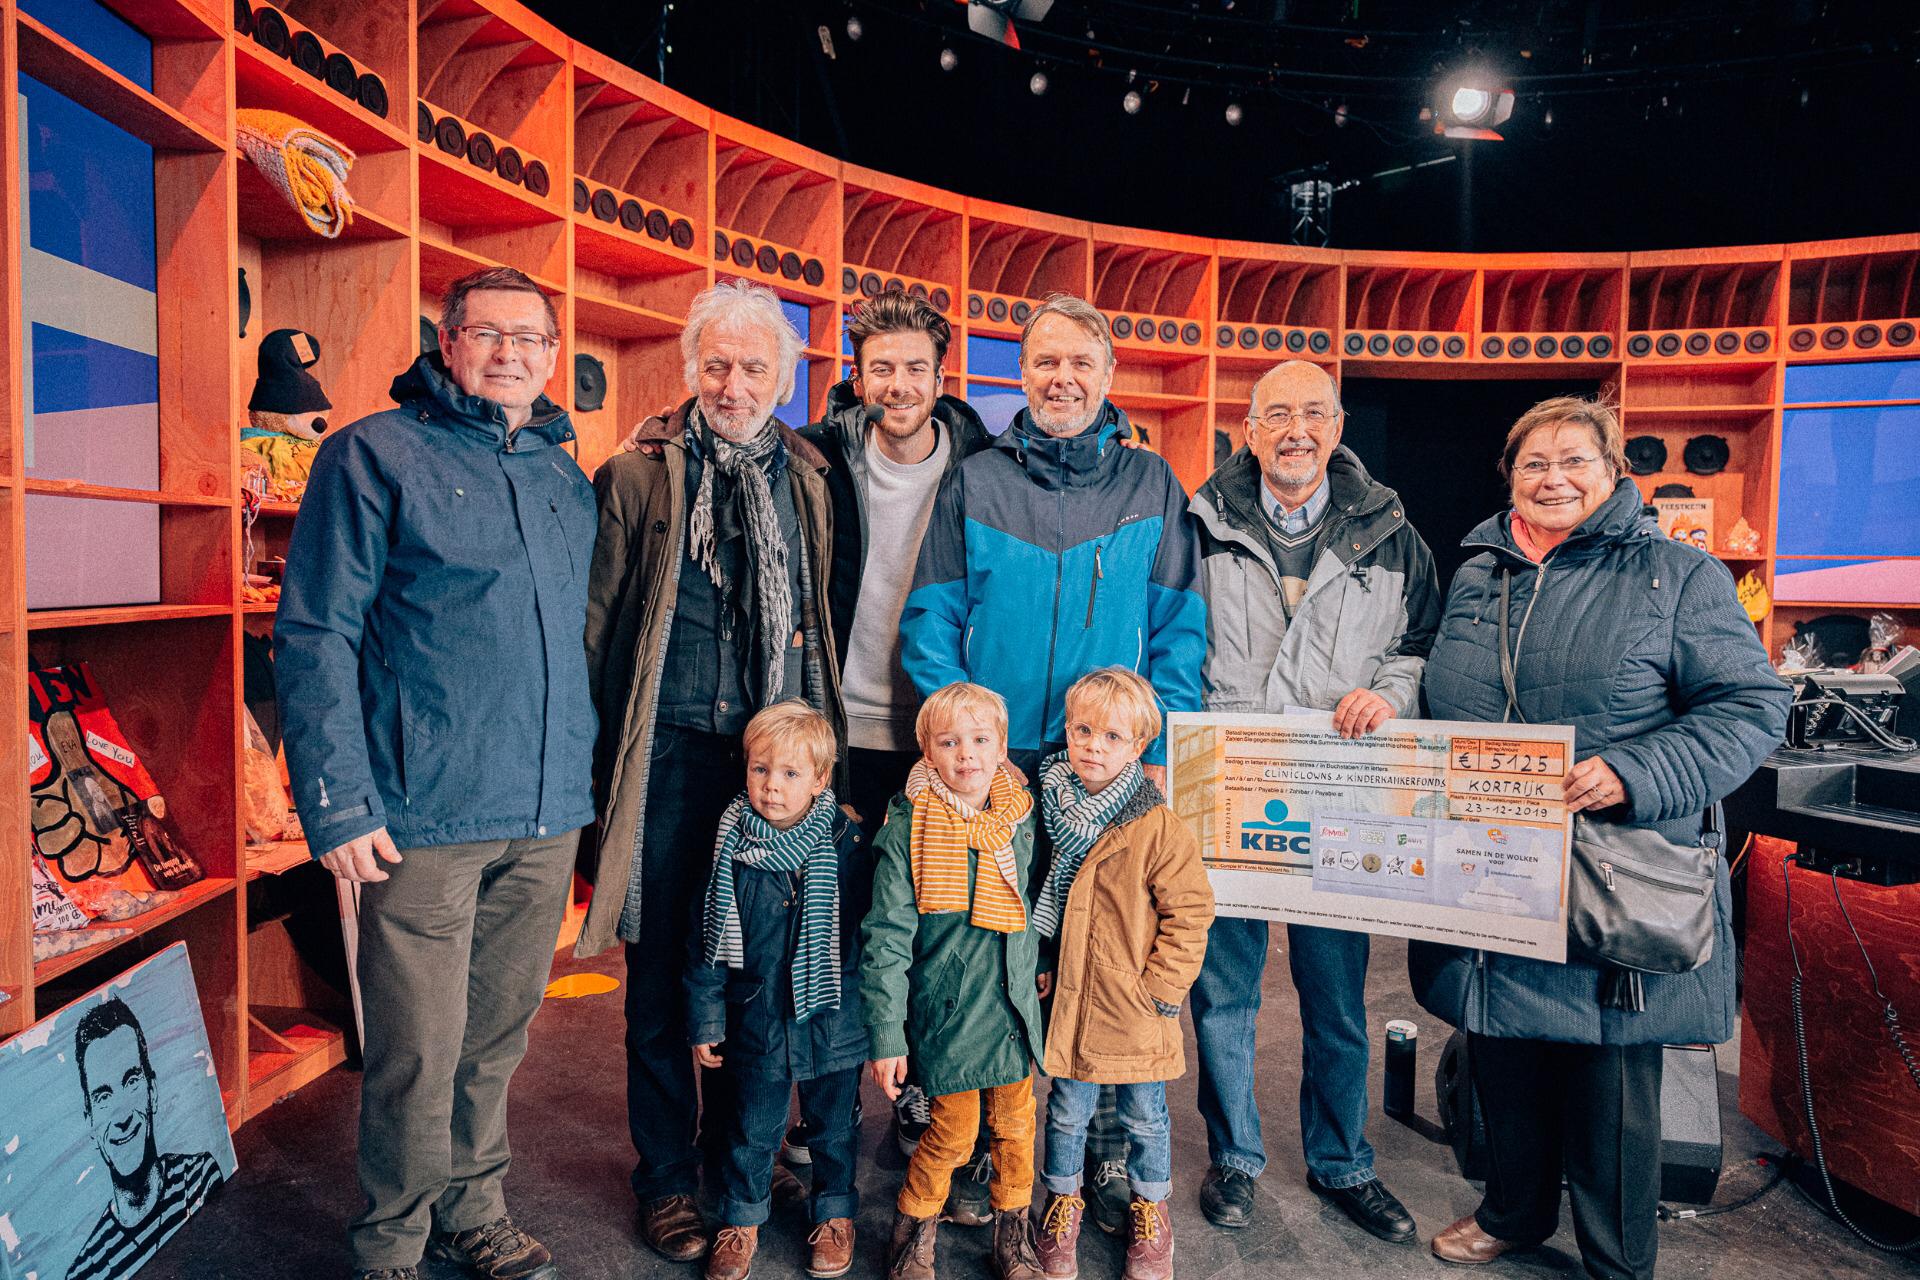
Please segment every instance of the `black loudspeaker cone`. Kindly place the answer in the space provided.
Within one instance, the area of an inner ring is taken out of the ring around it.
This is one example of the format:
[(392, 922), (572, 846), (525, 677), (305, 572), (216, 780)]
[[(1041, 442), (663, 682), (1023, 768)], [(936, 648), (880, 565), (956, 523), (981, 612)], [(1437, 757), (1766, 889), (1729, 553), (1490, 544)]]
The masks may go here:
[(1705, 476), (1717, 474), (1726, 467), (1730, 455), (1727, 441), (1721, 435), (1703, 434), (1690, 437), (1684, 446), (1682, 458), (1687, 470), (1693, 474)]
[(359, 75), (356, 82), (355, 96), (362, 107), (371, 113), (383, 119), (387, 117), (390, 107), (390, 99), (383, 80), (371, 71)]
[(938, 312), (945, 313), (949, 310), (952, 300), (950, 292), (943, 287), (936, 286), (931, 292), (930, 299), (931, 304)]
[(545, 197), (550, 191), (550, 177), (546, 167), (540, 160), (535, 159), (525, 161), (522, 186), (537, 197)]
[[(620, 217), (620, 200), (611, 190), (603, 188), (592, 194), (590, 205), (594, 217), (604, 222), (614, 222)], [(725, 249), (725, 238), (721, 235), (719, 242), (721, 249)]]
[(588, 188), (583, 180), (576, 177), (573, 181), (573, 208), (575, 212), (585, 212), (590, 208), (591, 196)]
[(575, 353), (575, 410), (583, 412), (592, 412), (604, 407), (608, 383), (604, 367), (598, 359), (586, 353)]
[(1530, 338), (1525, 335), (1520, 335), (1512, 338), (1508, 344), (1508, 354), (1514, 358), (1524, 358), (1530, 355), (1532, 350), (1532, 343)]
[(811, 287), (818, 288), (825, 282), (825, 265), (817, 259), (810, 258), (805, 260), (802, 266), (802, 277), (804, 282)]
[(1740, 349), (1741, 343), (1739, 335), (1732, 332), (1722, 332), (1714, 337), (1714, 347), (1717, 352), (1724, 355), (1736, 354)]
[(926, 284), (915, 282), (909, 286), (907, 291), (910, 297), (922, 301), (926, 301), (928, 297), (928, 290)]
[(417, 107), (417, 140), (423, 143), (433, 142), (435, 136), (435, 119), (431, 110), (424, 102), (418, 102)]
[[(1331, 336), (1323, 331), (1314, 331), (1309, 338), (1309, 347), (1312, 352), (1323, 354), (1331, 349)], [(1463, 341), (1460, 345), (1460, 350), (1465, 350)], [(1449, 353), (1459, 355), (1459, 351)], [(1451, 339), (1448, 341), (1453, 342), (1458, 340)]]
[(884, 290), (881, 278), (876, 273), (868, 272), (860, 278), (860, 290), (863, 295), (869, 297), (876, 296)]
[(420, 350), (421, 354), (433, 354), (439, 351), (438, 330), (433, 320), (422, 315), (419, 320)]
[(781, 256), (779, 251), (769, 245), (762, 245), (755, 256), (754, 263), (758, 270), (766, 274), (773, 274), (780, 269)]
[(1481, 350), (1483, 356), (1489, 358), (1497, 358), (1503, 354), (1505, 347), (1505, 341), (1497, 335), (1489, 335), (1483, 339)]
[(1416, 349), (1416, 341), (1411, 335), (1401, 334), (1394, 338), (1392, 346), (1395, 355), (1403, 358), (1412, 356)]
[(254, 30), (253, 12), (246, 0), (234, 0), (233, 13), (233, 24), (236, 34), (245, 37), (250, 37)]
[(1636, 435), (1625, 441), (1624, 451), (1630, 472), (1635, 475), (1648, 475), (1657, 473), (1663, 469), (1667, 461), (1668, 451), (1665, 444), (1659, 437), (1651, 435)]
[(1181, 327), (1181, 340), (1183, 344), (1191, 346), (1198, 345), (1201, 340), (1202, 334), (1201, 327), (1196, 323), (1188, 322)]
[(1129, 317), (1122, 315), (1113, 317), (1111, 321), (1113, 336), (1124, 339), (1131, 337), (1133, 328), (1132, 321)]
[(1002, 322), (1006, 319), (1008, 311), (1008, 305), (1004, 298), (994, 297), (987, 303), (987, 314), (989, 319), (996, 322)]
[(1559, 348), (1558, 340), (1552, 335), (1543, 335), (1534, 342), (1534, 351), (1536, 356), (1544, 358), (1553, 356)]
[(484, 133), (474, 133), (468, 138), (466, 153), (469, 163), (481, 169), (492, 170), (496, 156), (496, 150), (492, 139)]
[(801, 260), (797, 252), (787, 251), (778, 256), (778, 270), (782, 277), (788, 280), (799, 280), (802, 268)]
[(1888, 326), (1886, 337), (1890, 346), (1903, 347), (1911, 344), (1915, 337), (1915, 327), (1911, 322), (1901, 321)]
[(1234, 342), (1235, 332), (1231, 325), (1221, 324), (1216, 330), (1216, 342), (1219, 347), (1226, 348), (1231, 348)]
[(1608, 335), (1597, 335), (1591, 339), (1587, 346), (1591, 355), (1596, 358), (1604, 358), (1608, 356), (1613, 348), (1613, 341)]
[(725, 261), (730, 257), (730, 239), (723, 231), (715, 230), (713, 234), (714, 238), (714, 256), (716, 260)]
[(1678, 353), (1682, 345), (1679, 335), (1671, 333), (1664, 333), (1659, 336), (1655, 344), (1655, 348), (1661, 356), (1669, 357)]
[(1865, 323), (1857, 326), (1853, 335), (1853, 340), (1856, 346), (1865, 349), (1873, 348), (1880, 343), (1882, 336), (1881, 329), (1877, 324)]
[(1651, 496), (1655, 498), (1690, 498), (1696, 496), (1691, 486), (1687, 484), (1675, 482), (1660, 485), (1656, 488)]
[(670, 232), (670, 219), (664, 210), (654, 209), (647, 212), (645, 222), (645, 229), (650, 238), (660, 241), (668, 240)]
[(1769, 349), (1771, 342), (1770, 336), (1765, 330), (1753, 330), (1746, 335), (1745, 346), (1748, 351), (1755, 354), (1762, 353)]
[(1180, 338), (1181, 327), (1177, 322), (1170, 320), (1164, 320), (1159, 323), (1158, 329), (1160, 340), (1169, 344), (1177, 342)]
[(1286, 333), (1285, 340), (1286, 347), (1289, 351), (1297, 353), (1302, 351), (1306, 348), (1308, 341), (1306, 333), (1301, 330), (1291, 330)]
[(843, 266), (841, 285), (843, 294), (853, 294), (858, 292), (859, 286), (859, 279), (858, 274), (853, 268)]
[(346, 54), (335, 52), (328, 55), (325, 61), (325, 79), (328, 86), (341, 96), (350, 100), (358, 100), (360, 75), (352, 60)]
[(524, 161), (515, 148), (507, 146), (498, 149), (495, 157), (494, 168), (499, 177), (512, 184), (518, 185), (524, 174)]
[(252, 28), (253, 39), (271, 54), (284, 58), (291, 56), (292, 41), (290, 29), (284, 16), (276, 9), (268, 5), (263, 5), (254, 10)]
[(971, 318), (979, 318), (984, 314), (985, 304), (980, 295), (970, 294), (967, 300), (967, 315)]
[(238, 336), (244, 339), (251, 314), (252, 306), (251, 294), (245, 267), (239, 267), (237, 284)]
[(291, 59), (295, 66), (315, 79), (325, 79), (327, 72), (326, 66), (327, 56), (324, 47), (316, 36), (309, 31), (301, 30), (291, 35)]
[(1418, 342), (1418, 353), (1423, 357), (1432, 358), (1438, 355), (1440, 350), (1440, 339), (1430, 334), (1421, 337)]
[(1651, 352), (1653, 344), (1651, 338), (1645, 334), (1634, 334), (1629, 337), (1627, 344), (1628, 354), (1637, 357), (1642, 357), (1647, 355)]
[(695, 238), (694, 228), (690, 221), (682, 217), (671, 220), (669, 231), (670, 240), (678, 248), (684, 251), (692, 249)]
[(1362, 354), (1366, 347), (1366, 339), (1363, 334), (1355, 333), (1350, 333), (1345, 336), (1343, 344), (1346, 354), (1356, 356)]
[(886, 291), (901, 292), (905, 292), (906, 287), (903, 281), (896, 277), (888, 277), (884, 287)]
[(435, 141), (438, 148), (444, 153), (451, 156), (463, 156), (466, 148), (466, 136), (464, 128), (459, 121), (451, 117), (443, 116), (437, 122), (435, 128)]
[(1273, 351), (1281, 349), (1285, 342), (1285, 334), (1281, 329), (1269, 327), (1263, 330), (1261, 334), (1261, 344), (1264, 350)]
[(646, 211), (638, 201), (628, 198), (620, 201), (618, 209), (618, 219), (621, 226), (629, 231), (638, 232), (645, 226)]
[(754, 264), (756, 256), (755, 248), (751, 242), (744, 239), (737, 239), (732, 243), (731, 258), (734, 264), (742, 268), (748, 267)]
[(1712, 345), (1712, 339), (1706, 333), (1694, 333), (1687, 336), (1685, 345), (1689, 354), (1697, 356), (1706, 354)]
[(1244, 327), (1238, 331), (1237, 340), (1239, 347), (1250, 351), (1260, 345), (1261, 338), (1259, 333), (1254, 327)]
[(1386, 334), (1375, 334), (1367, 339), (1367, 351), (1374, 356), (1384, 356), (1388, 354), (1391, 348), (1391, 341)]
[(1842, 326), (1834, 325), (1823, 330), (1820, 338), (1822, 346), (1828, 349), (1837, 349), (1846, 346), (1850, 336)]
[(1025, 325), (1032, 313), (1032, 306), (1027, 301), (1016, 301), (1010, 309), (1010, 316), (1015, 324)]
[(1568, 358), (1575, 358), (1581, 355), (1585, 349), (1586, 345), (1585, 339), (1579, 335), (1569, 335), (1561, 341), (1561, 353)]
[(1816, 337), (1813, 331), (1808, 329), (1799, 329), (1790, 334), (1789, 345), (1791, 349), (1797, 352), (1804, 352), (1809, 350), (1815, 345)]

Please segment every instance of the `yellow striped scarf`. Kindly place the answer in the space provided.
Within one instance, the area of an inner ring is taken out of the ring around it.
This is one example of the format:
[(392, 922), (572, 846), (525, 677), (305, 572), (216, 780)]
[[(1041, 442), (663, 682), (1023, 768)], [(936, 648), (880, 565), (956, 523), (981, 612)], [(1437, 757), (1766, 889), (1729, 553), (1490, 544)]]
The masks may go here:
[[(914, 805), (909, 848), (910, 868), (919, 914), (967, 911), (971, 897), (971, 925), (1007, 934), (1025, 929), (1027, 922), (1012, 845), (1014, 827), (1033, 811), (1030, 792), (1015, 782), (1003, 765), (991, 781), (987, 809), (977, 811), (953, 795), (925, 759), (914, 764), (904, 791)], [(999, 874), (979, 877), (972, 887), (967, 880), (967, 848), (978, 850), (983, 865), (989, 861)]]

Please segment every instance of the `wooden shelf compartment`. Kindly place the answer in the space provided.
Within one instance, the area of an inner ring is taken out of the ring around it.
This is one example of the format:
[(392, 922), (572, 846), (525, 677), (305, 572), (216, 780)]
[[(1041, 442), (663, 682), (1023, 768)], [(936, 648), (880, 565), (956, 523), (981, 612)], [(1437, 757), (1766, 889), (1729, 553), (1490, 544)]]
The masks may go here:
[(1197, 488), (1213, 470), (1214, 432), (1211, 412), (1205, 402), (1179, 407), (1125, 409), (1128, 418), (1138, 432), (1144, 435), (1147, 446), (1167, 460), (1188, 493)]
[(35, 985), (44, 985), (133, 941), (184, 914), (223, 897), (232, 892), (234, 879), (209, 876), (177, 892), (178, 896), (139, 915), (120, 921), (97, 921), (79, 933), (98, 936), (99, 940), (36, 963), (34, 967)]
[(1204, 357), (1207, 349), (1207, 326), (1197, 320), (1175, 316), (1158, 316), (1142, 313), (1123, 313), (1109, 316), (1117, 348), (1126, 352), (1127, 360), (1156, 362), (1167, 360), (1184, 362), (1187, 357)]
[(570, 107), (566, 55), (568, 38), (517, 6), (490, 6), (470, 0), (426, 0), (421, 5), (417, 41), (418, 97), (434, 107), (436, 118), (446, 111), (488, 134), (500, 145), (511, 145), (527, 160), (539, 159), (547, 168), (552, 189), (563, 186)]
[[(288, 241), (308, 244), (325, 241), (251, 163), (236, 153), (236, 202), (239, 234), (263, 241)], [(402, 152), (364, 154), (355, 164), (347, 186), (354, 199), (351, 220), (344, 226), (338, 240), (403, 239), (410, 236), (406, 218), (382, 210), (386, 199), (368, 200), (367, 188), (372, 185), (364, 180), (378, 159), (404, 157)], [(406, 203), (403, 190), (401, 204)]]
[(570, 199), (565, 183), (557, 180), (546, 197), (537, 196), (523, 185), (509, 184), (493, 172), (481, 170), (462, 157), (457, 159), (432, 146), (416, 148), (418, 158), (419, 214), (423, 229), (429, 224), (442, 227), (479, 228), (519, 228), (556, 222), (563, 217), (564, 201)]
[[(1632, 419), (1624, 426), (1628, 438), (1650, 434), (1666, 445), (1667, 459), (1661, 472), (1632, 477), (1649, 502), (1662, 484), (1687, 484), (1695, 497), (1714, 501), (1711, 551), (1725, 553), (1727, 536), (1742, 517), (1761, 535), (1763, 551), (1772, 540), (1772, 460), (1775, 447), (1771, 431), (1747, 432), (1725, 430), (1722, 424), (1686, 424), (1660, 418), (1648, 423)], [(1687, 440), (1694, 436), (1709, 433), (1719, 435), (1728, 442), (1729, 460), (1725, 470), (1705, 477), (1687, 471), (1682, 457)]]
[(1777, 323), (1780, 263), (1777, 257), (1761, 261), (1707, 261), (1636, 264), (1631, 268), (1627, 312), (1628, 333), (1663, 331), (1771, 327)]
[(449, 110), (423, 99), (416, 104), (416, 140), (421, 150), (453, 163), (466, 163), (473, 172), (494, 178), (507, 191), (524, 191), (531, 200), (543, 203), (553, 202), (563, 177), (560, 164), (546, 155), (532, 154)]
[(680, 324), (656, 325), (650, 336), (628, 336), (596, 329), (600, 316), (581, 294), (575, 294), (574, 351), (598, 359), (606, 373), (607, 391), (602, 408), (590, 411), (573, 410), (572, 419), (579, 440), (578, 461), (589, 475), (618, 448), (619, 441), (638, 423), (648, 416), (678, 405), (687, 397), (679, 340)]
[(245, 942), (247, 969), (245, 1020), (247, 1117), (254, 1116), (346, 1059), (352, 1033), (353, 1017), (338, 893), (332, 877), (310, 859), (279, 874), (251, 878), (245, 887)]
[(618, 200), (633, 199), (649, 214), (658, 209), (671, 229), (674, 222), (683, 220), (692, 231), (682, 251), (698, 253), (707, 238), (707, 152), (711, 139), (706, 129), (624, 87), (575, 70), (573, 175), (589, 187), (589, 204), (600, 189), (612, 190)]
[(1920, 316), (1920, 245), (1912, 248), (1800, 258), (1791, 262), (1787, 315), (1788, 325), (1820, 325), (1836, 322), (1900, 320)]
[[(407, 105), (405, 77), (380, 74), (390, 98), (388, 117), (381, 117), (330, 89), (327, 85), (247, 39), (234, 40), (234, 99), (236, 107), (277, 111), (291, 116), (351, 149), (358, 156), (407, 148), (409, 134), (396, 122)], [(382, 6), (368, 4), (367, 9), (376, 10)]]
[(650, 298), (662, 305), (672, 299), (682, 299), (668, 309), (683, 310), (691, 281), (698, 280), (692, 291), (704, 286), (708, 275), (707, 259), (698, 251), (682, 255), (669, 244), (663, 245), (643, 237), (635, 237), (595, 221), (582, 220), (576, 214), (574, 232), (574, 261), (576, 269), (605, 279), (619, 281), (622, 290), (633, 289), (646, 296), (627, 299), (638, 303)]
[[(327, 55), (344, 54), (355, 66), (358, 81), (370, 75), (378, 79), (387, 101), (384, 114), (363, 102), (357, 90), (352, 97), (320, 78), (287, 62), (282, 64), (323, 91), (334, 102), (349, 106), (366, 118), (382, 122), (403, 142), (407, 125), (406, 116), (411, 97), (408, 26), (411, 18), (406, 5), (357, 3), (352, 0), (272, 0), (296, 33), (304, 29), (318, 39)], [(247, 45), (269, 58), (275, 57), (253, 41), (236, 38), (236, 45)], [(258, 12), (261, 0), (246, 0)]]
[[(1340, 269), (1335, 263), (1223, 256), (1219, 258), (1218, 320), (1239, 329), (1283, 327), (1333, 332), (1341, 320)], [(1236, 332), (1236, 346), (1246, 349)]]
[[(559, 282), (567, 278), (564, 224), (552, 222), (490, 230), (479, 224), (452, 226), (429, 224), (423, 217), (419, 241), (420, 293), (438, 298), (451, 283), (470, 272), (499, 264), (520, 270), (554, 295), (567, 292)], [(563, 300), (555, 297), (556, 307)]]
[(685, 321), (672, 315), (651, 310), (646, 307), (588, 293), (577, 286), (571, 297), (576, 331), (614, 338), (678, 337)]
[(410, 237), (258, 239), (243, 234), (238, 244), (239, 265), (247, 271), (253, 307), (246, 335), (234, 345), (234, 380), (239, 421), (256, 377), (259, 344), (267, 334), (288, 327), (312, 336), (320, 357), (311, 370), (331, 402), (326, 418), (334, 429), (392, 405), (389, 389), (393, 378), (409, 365), (417, 351), (416, 311), (412, 285), (413, 248)]
[(274, 1008), (253, 1004), (248, 1009), (248, 1074), (247, 1103), (242, 1122), (250, 1120), (347, 1060), (349, 1039), (346, 1030), (312, 1011)]
[[(218, 63), (219, 41), (197, 39), (156, 45), (154, 63), (156, 91), (147, 90), (29, 14), (17, 12), (18, 70), (51, 87), (161, 151), (218, 153), (224, 150), (224, 96), (212, 68)], [(181, 100), (185, 109), (174, 106), (172, 100)]]
[(1210, 320), (1215, 309), (1208, 285), (1212, 264), (1207, 255), (1141, 244), (1095, 241), (1092, 245), (1092, 302), (1105, 311), (1143, 313), (1196, 322), (1204, 339), (1204, 321)]
[(904, 292), (927, 303), (950, 320), (958, 318), (955, 292), (947, 285), (924, 279), (891, 273), (883, 274), (870, 268), (849, 262), (843, 266), (840, 285), (849, 311), (869, 298), (890, 290)]
[(652, 260), (667, 264), (663, 269), (675, 270), (690, 264), (704, 267), (707, 257), (695, 221), (656, 204), (652, 207), (618, 189), (574, 177), (572, 192), (572, 211), (576, 225), (624, 247), (637, 262)]
[(1085, 297), (1090, 290), (1090, 242), (1085, 236), (1043, 225), (1023, 225), (970, 216), (968, 223), (969, 259), (966, 282), (969, 294), (999, 294), (1011, 298), (1040, 299), (1055, 291)]
[(833, 267), (842, 247), (837, 176), (825, 163), (815, 165), (793, 155), (801, 150), (790, 143), (776, 149), (722, 134), (714, 139), (714, 223), (735, 239), (744, 237), (758, 246), (765, 241), (796, 252), (802, 260), (817, 259), (826, 267)]
[[(49, 597), (44, 591), (26, 615), (28, 627), (35, 630), (105, 625), (126, 620), (201, 617), (203, 610), (230, 611), (235, 593), (234, 522), (230, 505), (195, 505), (154, 504), (157, 510), (158, 600), (132, 603), (109, 603), (94, 607), (47, 607)], [(95, 502), (103, 499), (52, 494), (28, 494), (25, 500), (25, 527), (28, 538), (34, 538), (39, 521), (51, 521), (54, 528), (64, 527), (60, 516), (85, 520), (68, 504)], [(74, 601), (80, 597), (55, 593), (53, 601)], [(98, 509), (82, 507), (80, 513)]]
[(922, 296), (931, 301), (937, 290), (948, 299), (946, 306), (935, 304), (937, 310), (948, 313), (962, 282), (962, 241), (966, 222), (958, 210), (914, 200), (893, 192), (848, 184), (842, 191), (842, 257), (854, 278), (854, 289), (842, 285), (842, 292), (869, 295), (868, 276), (880, 280), (883, 288), (922, 286)]
[(1348, 330), (1372, 329), (1435, 334), (1471, 332), (1475, 318), (1475, 273), (1470, 269), (1433, 266), (1397, 266), (1381, 264), (1352, 265), (1347, 269), (1345, 326)]
[(1627, 364), (1622, 383), (1622, 407), (1630, 412), (1646, 407), (1675, 412), (1693, 408), (1762, 406), (1770, 410), (1776, 399), (1776, 367), (1772, 362), (1751, 364), (1664, 365)]
[(1616, 335), (1620, 334), (1625, 273), (1622, 264), (1609, 266), (1488, 270), (1483, 273), (1480, 324), (1482, 333)]
[(1208, 362), (1205, 354), (1195, 354), (1183, 359), (1171, 359), (1156, 362), (1136, 359), (1130, 350), (1119, 358), (1115, 369), (1111, 392), (1117, 402), (1123, 395), (1151, 397), (1155, 400), (1205, 402), (1209, 395)]

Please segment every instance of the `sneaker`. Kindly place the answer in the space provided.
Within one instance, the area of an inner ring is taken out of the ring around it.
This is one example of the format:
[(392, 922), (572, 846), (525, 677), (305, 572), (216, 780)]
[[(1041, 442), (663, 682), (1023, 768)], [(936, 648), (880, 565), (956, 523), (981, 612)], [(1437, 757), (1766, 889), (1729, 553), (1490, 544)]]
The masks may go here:
[(718, 1230), (707, 1258), (704, 1272), (705, 1280), (748, 1280), (751, 1264), (757, 1248), (757, 1225), (742, 1226), (726, 1225)]
[(1129, 1202), (1129, 1238), (1122, 1280), (1172, 1280), (1173, 1233), (1168, 1204), (1165, 1200), (1156, 1202), (1135, 1198)]
[(993, 1174), (992, 1160), (989, 1151), (982, 1151), (968, 1164), (954, 1174), (943, 1217), (961, 1226), (984, 1226), (994, 1220), (994, 1212), (991, 1206), (990, 1185)]
[(508, 1215), (504, 1214), (490, 1222), (469, 1230), (447, 1234), (435, 1234), (429, 1239), (428, 1252), (432, 1257), (454, 1263), (487, 1280), (557, 1280), (559, 1273), (547, 1248), (513, 1223)]
[(829, 1219), (817, 1225), (806, 1239), (811, 1250), (807, 1271), (816, 1280), (833, 1280), (846, 1274), (852, 1267), (855, 1239), (854, 1227), (850, 1218), (839, 1217)]
[(896, 1211), (890, 1246), (887, 1280), (935, 1280), (934, 1266), (938, 1219), (934, 1216), (917, 1218)]
[(1079, 1195), (1050, 1193), (1041, 1220), (1037, 1241), (1037, 1252), (1046, 1280), (1075, 1280), (1078, 1274), (1077, 1245), (1086, 1204)]
[(916, 1085), (909, 1084), (903, 1088), (899, 1097), (893, 1104), (893, 1124), (896, 1143), (903, 1154), (910, 1157), (915, 1153), (920, 1140), (931, 1124), (930, 1102), (926, 1094)]
[(993, 1211), (992, 1267), (997, 1280), (1044, 1280), (1037, 1251), (1033, 1222), (1027, 1206), (1015, 1209)]
[(1127, 1227), (1131, 1189), (1123, 1159), (1103, 1161), (1094, 1167), (1085, 1180), (1083, 1192), (1088, 1214), (1103, 1234), (1119, 1235)]
[(808, 1131), (804, 1121), (791, 1127), (787, 1132), (780, 1149), (780, 1159), (790, 1164), (804, 1166), (812, 1163), (808, 1144)]

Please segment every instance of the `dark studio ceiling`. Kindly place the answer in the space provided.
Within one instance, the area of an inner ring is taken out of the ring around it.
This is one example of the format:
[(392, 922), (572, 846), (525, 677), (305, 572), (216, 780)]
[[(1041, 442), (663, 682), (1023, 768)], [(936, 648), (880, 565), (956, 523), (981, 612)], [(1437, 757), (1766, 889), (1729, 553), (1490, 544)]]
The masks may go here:
[[(963, 193), (1100, 221), (1255, 240), (1289, 240), (1288, 184), (1310, 170), (1336, 183), (1330, 243), (1345, 248), (1603, 251), (1794, 240), (1920, 231), (1920, 4), (1793, 0), (1541, 0), (1452, 5), (1406, 0), (1056, 0), (1041, 21), (1017, 24), (1018, 50), (971, 32), (957, 0), (675, 0), (616, 5), (530, 0), (531, 7), (579, 40), (659, 77), (700, 102), (835, 156)], [(1502, 142), (1446, 140), (1418, 117), (1448, 75), (1468, 65), (1488, 68), (1516, 93)], [(1130, 88), (1142, 99), (1134, 115), (1121, 105)], [(1043, 96), (1029, 91), (1036, 70), (1048, 80)]]

